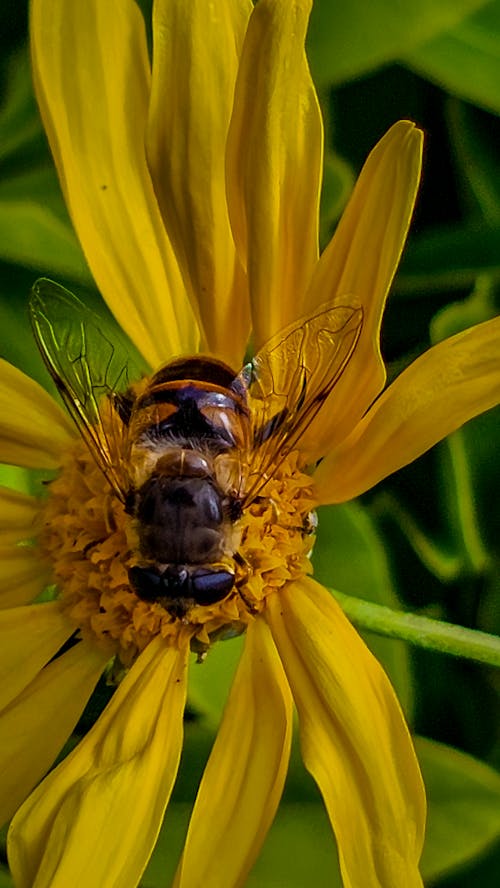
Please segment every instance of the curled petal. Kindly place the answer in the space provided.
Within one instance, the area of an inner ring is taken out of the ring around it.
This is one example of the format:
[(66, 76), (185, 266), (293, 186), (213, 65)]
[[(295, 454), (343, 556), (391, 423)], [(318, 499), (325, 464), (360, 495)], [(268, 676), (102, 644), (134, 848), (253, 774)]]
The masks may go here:
[(292, 716), (292, 698), (283, 670), (267, 625), (258, 618), (248, 629), (245, 646), (225, 710), (220, 728), (200, 786), (189, 828), (184, 851), (175, 882), (175, 888), (190, 888), (195, 885), (216, 888), (221, 885), (221, 867), (223, 867), (223, 881), (226, 886), (242, 885), (259, 852), (273, 818), (282, 793), (290, 751)]
[(82, 641), (46, 666), (11, 704), (0, 713), (0, 732), (2, 739), (0, 750), (0, 823), (5, 823), (12, 816), (50, 767), (74, 728), (106, 663), (106, 655)]
[(61, 454), (73, 438), (73, 430), (64, 413), (42, 387), (19, 370), (0, 358), (0, 462), (31, 468), (57, 468), (60, 464)]
[(71, 217), (98, 288), (123, 328), (153, 367), (180, 352), (196, 350), (198, 342), (196, 323), (186, 297), (177, 263), (163, 226), (146, 161), (145, 140), (150, 83), (150, 70), (144, 20), (134, 0), (71, 0), (35, 0), (31, 5), (31, 40), (34, 78), (38, 102)]
[(228, 138), (227, 175), (228, 202), (237, 249), (248, 274), (255, 346), (259, 347), (275, 333), (305, 313), (305, 294), (318, 254), (318, 211), (322, 164), (322, 121), (303, 46), (312, 0), (259, 0), (252, 13), (243, 48), (235, 93), (234, 110)]
[(194, 300), (204, 333), (203, 348), (238, 368), (241, 363), (249, 335), (250, 319), (245, 277), (236, 254), (229, 222), (225, 190), (225, 147), (232, 106), (239, 53), (252, 7), (250, 0), (224, 0), (207, 5), (206, 0), (156, 0), (153, 15), (153, 71), (148, 139), (148, 158), (161, 211)]
[(326, 301), (348, 302), (352, 299), (363, 308), (363, 328), (355, 351), (345, 371), (304, 441), (304, 447), (309, 450), (311, 461), (323, 456), (348, 434), (381, 390), (385, 382), (385, 368), (380, 352), (380, 327), (387, 294), (398, 264), (407, 235), (420, 177), (423, 135), (410, 121), (399, 121), (389, 130), (372, 151), (364, 165), (333, 238), (321, 256), (312, 280), (307, 300), (308, 312)]
[(368, 490), (385, 477), (411, 462), (468, 420), (500, 402), (500, 317), (475, 326), (439, 343), (420, 356), (394, 381), (374, 404), (349, 437), (320, 464), (314, 475), (319, 502), (326, 503), (346, 501)]
[(9, 859), (17, 888), (63, 888), (77, 884), (128, 888), (138, 882), (154, 846), (177, 771), (182, 742), (182, 721), (186, 692), (187, 649), (169, 648), (159, 635), (145, 649), (119, 687), (107, 708), (80, 744), (36, 789), (14, 817), (9, 833)]
[(405, 722), (393, 690), (385, 674), (330, 594), (311, 579), (291, 584), (278, 595), (268, 597), (267, 618), (287, 676), (298, 712), (303, 761), (320, 788), (337, 841), (344, 888), (393, 888), (422, 886), (418, 865), (423, 839), (425, 816), (425, 797), (419, 769)]

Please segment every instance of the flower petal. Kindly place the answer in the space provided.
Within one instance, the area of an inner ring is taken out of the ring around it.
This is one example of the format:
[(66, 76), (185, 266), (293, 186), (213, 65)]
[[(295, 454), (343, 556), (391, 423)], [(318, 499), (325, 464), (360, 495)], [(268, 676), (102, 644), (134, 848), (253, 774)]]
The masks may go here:
[(310, 450), (311, 461), (327, 453), (350, 432), (383, 387), (385, 380), (385, 368), (380, 352), (380, 326), (386, 298), (404, 246), (416, 197), (420, 177), (423, 134), (410, 121), (399, 121), (387, 132), (368, 157), (333, 238), (321, 257), (314, 275), (308, 295), (308, 311), (327, 301), (348, 301), (352, 299), (363, 307), (364, 315), (362, 331), (355, 351), (346, 369), (304, 441), (304, 447)]
[(348, 500), (369, 489), (385, 477), (409, 463), (470, 419), (500, 402), (500, 317), (475, 326), (434, 346), (418, 358), (389, 386), (346, 440), (320, 464), (314, 476), (320, 503), (328, 503)]
[(0, 612), (0, 636), (2, 640), (0, 660), (0, 710), (4, 709), (35, 677), (46, 664), (57, 652), (74, 631), (74, 627), (63, 617), (58, 601), (35, 605), (29, 605), (6, 610)]
[(153, 17), (153, 72), (148, 140), (148, 157), (160, 208), (201, 318), (204, 335), (203, 348), (239, 368), (242, 361), (249, 334), (250, 320), (245, 277), (236, 256), (228, 215), (225, 188), (225, 146), (232, 106), (238, 59), (252, 5), (250, 0), (223, 0), (207, 6), (206, 0), (156, 0)]
[(35, 549), (30, 546), (9, 546), (0, 548), (0, 609), (13, 608), (26, 604), (38, 596), (50, 581), (50, 568), (41, 561)]
[(147, 167), (144, 146), (150, 83), (150, 71), (144, 21), (134, 0), (72, 0), (35, 0), (31, 5), (31, 41), (37, 98), (72, 220), (97, 284), (120, 324), (153, 367), (178, 353), (196, 350), (198, 340), (194, 318), (187, 300), (175, 257), (166, 235)]
[(425, 799), (420, 773), (406, 725), (393, 690), (384, 672), (348, 621), (331, 595), (311, 578), (287, 586), (280, 595), (268, 596), (267, 618), (288, 678), (298, 712), (302, 753), (305, 765), (318, 783), (337, 839), (344, 888), (415, 888), (422, 885), (418, 869), (425, 819)]
[(255, 344), (257, 348), (289, 323), (298, 319), (305, 312), (305, 294), (318, 254), (318, 212), (322, 165), (322, 123), (317, 99), (308, 68), (304, 45), (311, 0), (259, 0), (252, 14), (244, 43), (236, 87), (233, 113), (228, 141), (227, 182), (229, 209), (237, 248), (248, 273)]
[(202, 885), (206, 888), (220, 888), (222, 865), (224, 886), (242, 885), (259, 852), (273, 818), (282, 793), (289, 758), (292, 720), (292, 701), (290, 691), (277, 652), (266, 624), (259, 617), (248, 629), (244, 649), (212, 752), (205, 770), (193, 811), (183, 854), (175, 882), (175, 888), (190, 888), (195, 885)]
[(0, 462), (31, 468), (53, 469), (59, 466), (61, 454), (75, 436), (66, 416), (53, 399), (41, 386), (5, 360), (0, 359)]
[(0, 548), (5, 546), (32, 538), (36, 531), (36, 524), (42, 505), (41, 501), (24, 493), (0, 485)]
[(9, 860), (17, 888), (30, 888), (36, 882), (37, 888), (65, 888), (78, 883), (91, 886), (111, 885), (115, 888), (128, 888), (138, 882), (154, 845), (177, 771), (182, 742), (182, 717), (185, 703), (188, 651), (166, 646), (159, 635), (144, 650), (95, 725), (78, 746), (36, 789), (13, 819), (9, 835)]
[(0, 783), (1, 787), (0, 804), (0, 824), (9, 820), (35, 786), (48, 770), (73, 730), (96, 683), (106, 663), (106, 655), (82, 641), (47, 665), (15, 701), (0, 714)]

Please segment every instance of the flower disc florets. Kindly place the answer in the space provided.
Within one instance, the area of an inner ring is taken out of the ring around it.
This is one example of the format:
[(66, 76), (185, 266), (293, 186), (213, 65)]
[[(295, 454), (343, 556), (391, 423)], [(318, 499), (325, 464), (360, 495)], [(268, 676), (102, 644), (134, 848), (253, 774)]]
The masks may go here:
[(67, 455), (59, 476), (50, 483), (39, 546), (44, 556), (50, 561), (61, 607), (84, 638), (93, 639), (128, 668), (154, 635), (160, 634), (175, 645), (187, 634), (195, 651), (204, 652), (214, 638), (243, 631), (248, 622), (264, 607), (266, 596), (300, 575), (310, 572), (309, 556), (313, 540), (310, 513), (314, 506), (311, 479), (298, 468), (297, 453), (288, 457), (254, 502), (243, 513), (238, 522), (241, 544), (235, 560), (236, 579), (234, 588), (224, 600), (208, 606), (193, 605), (182, 618), (171, 615), (159, 602), (150, 603), (140, 599), (130, 584), (128, 571), (137, 559), (133, 521), (105, 478), (84, 443), (78, 440)]

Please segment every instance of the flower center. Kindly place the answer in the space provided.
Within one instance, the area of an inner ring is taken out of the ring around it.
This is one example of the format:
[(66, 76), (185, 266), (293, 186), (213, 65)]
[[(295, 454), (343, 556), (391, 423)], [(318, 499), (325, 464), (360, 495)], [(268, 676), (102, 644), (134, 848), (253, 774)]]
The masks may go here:
[(155, 635), (160, 634), (172, 643), (178, 644), (187, 636), (194, 650), (203, 653), (214, 639), (240, 633), (264, 606), (267, 595), (277, 592), (285, 584), (311, 570), (309, 556), (313, 541), (311, 511), (314, 507), (311, 479), (298, 468), (296, 453), (287, 457), (256, 499), (237, 520), (238, 551), (235, 555), (235, 580), (233, 588), (223, 600), (208, 605), (190, 604), (182, 614), (177, 614), (159, 601), (146, 601), (139, 598), (129, 580), (129, 570), (137, 561), (137, 529), (83, 442), (78, 440), (66, 457), (60, 475), (49, 484), (49, 494), (44, 510), (44, 523), (38, 542), (43, 555), (50, 561), (61, 607), (84, 638), (93, 639), (127, 668)]

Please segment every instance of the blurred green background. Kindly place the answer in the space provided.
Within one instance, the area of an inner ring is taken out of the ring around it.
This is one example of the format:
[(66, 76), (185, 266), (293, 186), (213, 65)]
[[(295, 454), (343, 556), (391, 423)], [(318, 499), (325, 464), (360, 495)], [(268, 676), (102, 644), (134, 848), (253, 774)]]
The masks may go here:
[[(429, 344), (498, 313), (500, 271), (500, 0), (385, 0), (315, 1), (307, 50), (325, 116), (327, 138), (321, 231), (324, 243), (330, 236), (365, 156), (389, 126), (398, 118), (410, 118), (425, 130), (426, 140), (423, 182), (410, 238), (388, 307), (383, 330), (383, 350), (392, 377)], [(318, 579), (346, 593), (495, 633), (499, 631), (500, 481), (500, 410), (495, 410), (475, 421), (354, 504), (322, 510), (315, 560)], [(500, 811), (498, 674), (492, 669), (444, 656), (410, 649), (401, 642), (367, 638), (389, 672), (415, 732), (428, 739), (417, 742), (429, 794), (430, 818), (423, 868), (426, 884), (446, 888), (497, 887), (500, 869)], [(47, 378), (29, 332), (26, 307), (30, 286), (41, 274), (52, 277), (95, 304), (99, 299), (67, 217), (32, 94), (26, 45), (27, 7), (25, 0), (4, 0), (0, 7), (0, 354), (48, 386)], [(281, 811), (248, 884), (268, 888), (336, 885), (333, 845), (321, 802), (295, 751)], [(143, 880), (145, 888), (169, 884), (197, 781), (208, 752), (240, 646), (237, 640), (217, 646), (203, 667), (194, 667), (186, 749), (165, 832)], [(83, 732), (103, 703), (98, 694), (79, 725)], [(23, 475), (6, 470), (5, 483), (24, 484)], [(9, 884), (8, 876), (0, 874), (0, 887)]]

